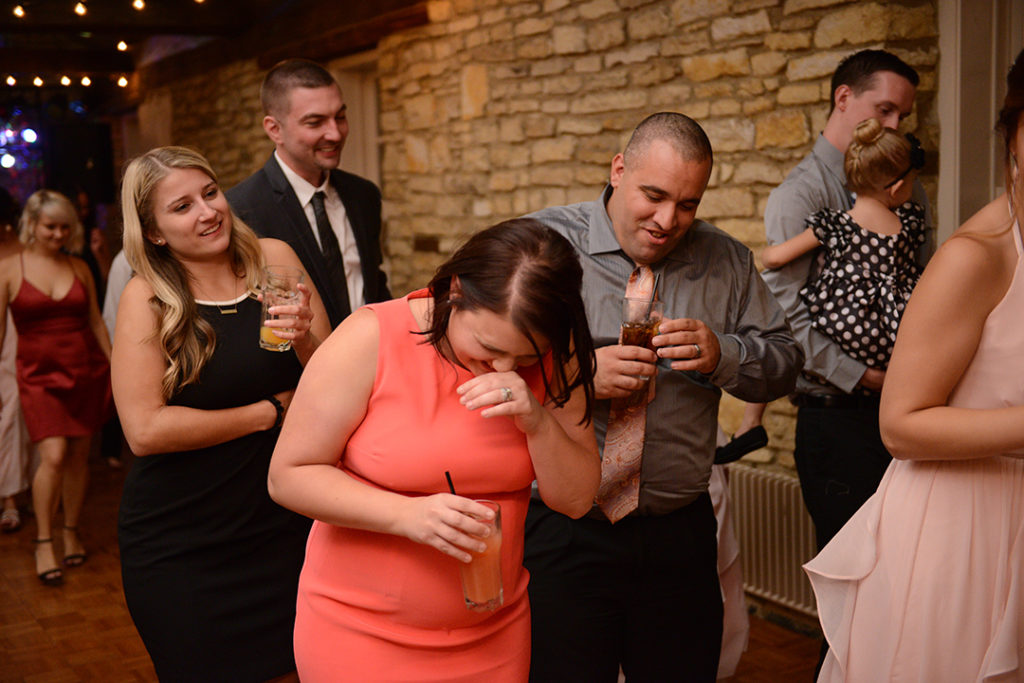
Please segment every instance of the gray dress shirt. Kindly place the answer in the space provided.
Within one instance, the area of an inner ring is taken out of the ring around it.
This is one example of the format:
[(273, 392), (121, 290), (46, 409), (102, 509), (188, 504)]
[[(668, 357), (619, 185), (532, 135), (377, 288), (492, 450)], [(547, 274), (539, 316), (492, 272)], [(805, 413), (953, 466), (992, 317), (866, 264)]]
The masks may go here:
[[(723, 390), (746, 401), (769, 401), (791, 392), (804, 358), (786, 323), (785, 316), (756, 271), (752, 254), (744, 245), (708, 223), (697, 220), (668, 256), (651, 267), (659, 277), (659, 297), (665, 301), (665, 317), (702, 319), (715, 333), (722, 348), (721, 360), (712, 375), (671, 370), (668, 359), (658, 362), (656, 396), (647, 411), (647, 426), (640, 485), (638, 515), (663, 515), (689, 504), (706, 491), (715, 449), (719, 400)], [(599, 200), (543, 210), (530, 215), (568, 238), (580, 255), (583, 269), (583, 298), (596, 347), (618, 343), (621, 315), (621, 302), (633, 263), (618, 244), (604, 204), (612, 189), (607, 187)], [(599, 443), (603, 449), (610, 400), (597, 401), (594, 418)]]
[[(844, 155), (820, 134), (812, 150), (770, 194), (765, 210), (767, 244), (775, 245), (794, 237), (806, 228), (806, 219), (824, 207), (847, 212), (853, 205), (854, 198), (847, 189), (844, 167)], [(846, 393), (852, 392), (868, 366), (845, 354), (834, 341), (811, 327), (809, 310), (799, 295), (817, 261), (820, 250), (815, 250), (777, 269), (765, 270), (763, 278), (786, 313), (792, 331), (805, 353), (805, 372), (835, 386), (830, 387), (801, 375), (797, 384), (797, 392), (837, 393), (836, 387)], [(926, 242), (916, 256), (922, 267), (934, 251), (935, 245), (933, 225), (927, 197), (919, 181), (915, 181), (913, 197), (925, 210)]]

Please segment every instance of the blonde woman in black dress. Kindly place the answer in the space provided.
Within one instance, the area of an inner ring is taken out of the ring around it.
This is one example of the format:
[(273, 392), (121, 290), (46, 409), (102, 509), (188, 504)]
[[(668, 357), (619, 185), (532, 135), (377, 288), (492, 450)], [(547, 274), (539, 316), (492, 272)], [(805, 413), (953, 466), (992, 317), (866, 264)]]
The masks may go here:
[(297, 256), (284, 241), (260, 239), (232, 213), (208, 162), (195, 151), (178, 147), (157, 148), (130, 163), (121, 186), (125, 253), (136, 275), (122, 293), (116, 322), (113, 364), (114, 395), (128, 443), (138, 458), (127, 476), (118, 522), (125, 600), (162, 681), (262, 681), (290, 674), (295, 669), (291, 645), (297, 583), (310, 521), (271, 502), (267, 489), (268, 466), (282, 419), (305, 362), (329, 331), (326, 312), (312, 285), (301, 286), (301, 303), (277, 308), (282, 320), (269, 322), (280, 337), (292, 340), (291, 351), (275, 352), (260, 348), (261, 305), (255, 296), (264, 264), (300, 266)]

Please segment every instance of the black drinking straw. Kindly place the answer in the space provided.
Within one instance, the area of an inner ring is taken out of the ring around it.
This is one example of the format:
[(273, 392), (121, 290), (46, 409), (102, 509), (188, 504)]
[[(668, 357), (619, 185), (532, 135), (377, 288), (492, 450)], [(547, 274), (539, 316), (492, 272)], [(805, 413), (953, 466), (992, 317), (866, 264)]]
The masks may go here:
[(445, 476), (447, 480), (448, 486), (452, 495), (457, 495), (453, 485), (452, 479), (449, 471), (445, 471)]
[(657, 296), (657, 292), (658, 284), (660, 276), (660, 272), (655, 273), (651, 296), (648, 304), (648, 308), (646, 317), (650, 318), (653, 308), (653, 304)]

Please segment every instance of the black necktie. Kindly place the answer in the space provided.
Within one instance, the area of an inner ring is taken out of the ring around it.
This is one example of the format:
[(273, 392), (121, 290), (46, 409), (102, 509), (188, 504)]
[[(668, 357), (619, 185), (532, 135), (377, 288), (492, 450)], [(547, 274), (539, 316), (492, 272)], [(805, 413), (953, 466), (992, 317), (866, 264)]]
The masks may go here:
[(318, 191), (313, 196), (311, 200), (323, 255), (328, 268), (329, 280), (328, 286), (332, 288), (332, 292), (335, 299), (342, 318), (346, 317), (351, 312), (344, 265), (338, 241), (329, 221), (324, 203), (325, 195), (324, 191)]

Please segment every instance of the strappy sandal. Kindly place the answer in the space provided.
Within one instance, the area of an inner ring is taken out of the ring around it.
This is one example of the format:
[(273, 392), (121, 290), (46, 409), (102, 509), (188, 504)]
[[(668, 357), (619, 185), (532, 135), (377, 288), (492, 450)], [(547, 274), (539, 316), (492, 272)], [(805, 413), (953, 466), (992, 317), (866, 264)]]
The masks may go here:
[(2, 529), (3, 533), (12, 533), (18, 530), (21, 526), (21, 520), (19, 511), (15, 508), (10, 508), (2, 510), (4, 511), (0, 515), (0, 529)]
[[(66, 555), (63, 559), (63, 564), (67, 567), (71, 568), (78, 567), (84, 564), (88, 556), (85, 552)], [(77, 537), (77, 527), (63, 526), (64, 531), (72, 531)]]
[[(60, 586), (63, 582), (63, 574), (60, 568), (56, 567), (37, 574), (38, 578), (44, 585), (53, 587)], [(52, 543), (52, 538), (46, 538), (44, 539), (34, 539), (34, 543), (38, 545), (48, 543)]]

